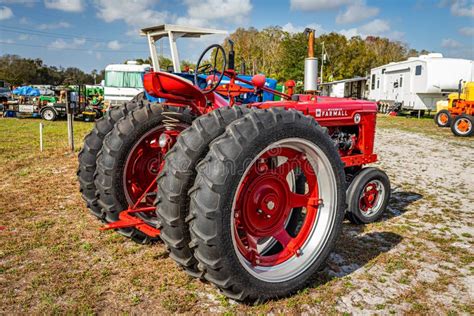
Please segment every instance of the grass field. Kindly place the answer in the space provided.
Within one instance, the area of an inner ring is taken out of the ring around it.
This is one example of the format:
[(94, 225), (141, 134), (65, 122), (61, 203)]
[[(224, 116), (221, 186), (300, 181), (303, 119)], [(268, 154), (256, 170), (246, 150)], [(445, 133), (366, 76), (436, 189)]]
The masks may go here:
[[(449, 130), (435, 127), (432, 120), (380, 116), (378, 120), (377, 151), (380, 155), (380, 166), (389, 174), (394, 188), (388, 214), (379, 222), (365, 226), (354, 226), (345, 221), (342, 235), (325, 269), (319, 273), (318, 281), (312, 286), (289, 298), (254, 306), (243, 305), (227, 299), (210, 285), (190, 278), (173, 263), (162, 244), (138, 245), (111, 231), (102, 232), (97, 229), (102, 225), (89, 214), (80, 196), (76, 179), (77, 153), (68, 153), (66, 121), (44, 123), (45, 152), (39, 152), (38, 120), (0, 119), (0, 227), (0, 314), (85, 313), (127, 314), (200, 313), (263, 313), (286, 314), (290, 313), (373, 314), (379, 313), (440, 314), (474, 314), (474, 279), (473, 176), (474, 138), (462, 139), (454, 137)], [(75, 122), (75, 140), (78, 148), (92, 123)]]

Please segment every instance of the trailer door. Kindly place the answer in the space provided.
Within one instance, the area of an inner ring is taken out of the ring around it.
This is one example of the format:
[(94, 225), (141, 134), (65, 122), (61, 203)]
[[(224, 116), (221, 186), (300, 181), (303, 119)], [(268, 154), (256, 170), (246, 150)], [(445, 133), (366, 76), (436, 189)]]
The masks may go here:
[(411, 84), (410, 75), (410, 68), (405, 68), (400, 74), (399, 80), (400, 100), (403, 104), (403, 107), (408, 107), (408, 108), (413, 106), (412, 101), (412, 96), (410, 92), (410, 82)]

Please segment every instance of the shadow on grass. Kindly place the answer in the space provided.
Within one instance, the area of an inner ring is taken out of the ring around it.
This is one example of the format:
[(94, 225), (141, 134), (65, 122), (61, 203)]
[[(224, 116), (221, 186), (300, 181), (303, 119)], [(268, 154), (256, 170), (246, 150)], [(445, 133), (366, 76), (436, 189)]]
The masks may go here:
[(367, 265), (372, 260), (382, 254), (389, 251), (401, 242), (404, 237), (392, 232), (372, 232), (362, 235), (358, 234), (358, 229), (354, 230), (353, 224), (350, 226), (344, 225), (342, 234), (338, 241), (334, 250), (328, 258), (326, 267), (319, 273), (318, 278), (312, 287), (318, 287), (330, 281), (335, 278), (342, 278)]
[(381, 220), (384, 221), (402, 215), (406, 212), (409, 205), (423, 198), (423, 195), (418, 193), (409, 191), (410, 192), (402, 191), (392, 191), (392, 192), (387, 210)]

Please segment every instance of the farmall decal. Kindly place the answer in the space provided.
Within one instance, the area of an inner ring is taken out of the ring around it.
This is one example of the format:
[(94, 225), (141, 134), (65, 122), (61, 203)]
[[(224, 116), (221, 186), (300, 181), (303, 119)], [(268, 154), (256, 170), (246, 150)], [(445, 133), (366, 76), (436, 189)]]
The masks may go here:
[(334, 109), (326, 109), (328, 110), (316, 109), (315, 117), (339, 117), (348, 116), (347, 110), (345, 110), (341, 108), (338, 108)]

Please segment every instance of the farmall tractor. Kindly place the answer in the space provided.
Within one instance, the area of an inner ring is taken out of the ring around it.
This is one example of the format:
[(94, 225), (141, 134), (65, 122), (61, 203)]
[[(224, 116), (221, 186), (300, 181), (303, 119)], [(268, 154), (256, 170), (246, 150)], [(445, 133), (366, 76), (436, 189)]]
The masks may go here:
[[(380, 218), (386, 208), (390, 193), (389, 179), (384, 172), (376, 168), (363, 166), (377, 161), (377, 155), (373, 152), (377, 109), (375, 103), (365, 101), (322, 97), (316, 94), (317, 61), (314, 57), (314, 30), (308, 30), (309, 40), (308, 57), (305, 61), (305, 94), (293, 94), (291, 81), (285, 94), (265, 87), (264, 75), (255, 75), (250, 82), (240, 78), (234, 69), (234, 53), (232, 49), (227, 56), (222, 45), (210, 45), (196, 62), (195, 81), (204, 74), (208, 86), (202, 87), (173, 74), (158, 71), (145, 74), (144, 85), (146, 92), (165, 101), (159, 104), (137, 99), (106, 114), (86, 138), (79, 159), (78, 175), (82, 194), (91, 212), (107, 225), (102, 229), (114, 229), (140, 243), (145, 243), (161, 239), (169, 250), (171, 258), (190, 275), (209, 281), (229, 297), (244, 302), (257, 302), (289, 295), (311, 284), (332, 250), (339, 235), (344, 217), (357, 224), (370, 223)], [(240, 89), (238, 83), (251, 85), (257, 95), (268, 92), (281, 96), (281, 100), (240, 105), (235, 101)], [(220, 82), (224, 76), (231, 79), (224, 91)]]

